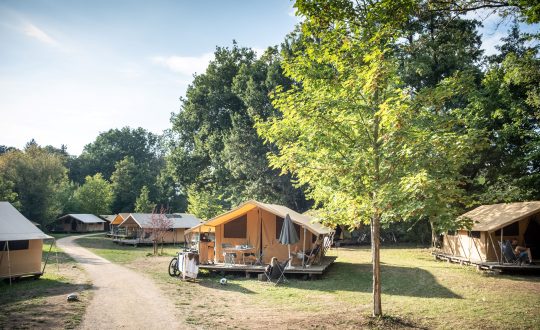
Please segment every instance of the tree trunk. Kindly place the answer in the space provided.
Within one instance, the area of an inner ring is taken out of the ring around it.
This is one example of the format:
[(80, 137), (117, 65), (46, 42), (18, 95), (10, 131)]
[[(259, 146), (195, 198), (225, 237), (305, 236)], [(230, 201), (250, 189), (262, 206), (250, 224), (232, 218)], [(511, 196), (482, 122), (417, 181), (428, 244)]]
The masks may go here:
[(380, 259), (380, 218), (378, 215), (374, 215), (371, 222), (371, 243), (372, 255), (373, 289), (373, 316), (378, 317), (382, 316), (381, 291), (381, 282)]
[(429, 223), (431, 228), (431, 242), (432, 248), (437, 248), (436, 244), (437, 242), (437, 236), (434, 225), (433, 221), (430, 219)]

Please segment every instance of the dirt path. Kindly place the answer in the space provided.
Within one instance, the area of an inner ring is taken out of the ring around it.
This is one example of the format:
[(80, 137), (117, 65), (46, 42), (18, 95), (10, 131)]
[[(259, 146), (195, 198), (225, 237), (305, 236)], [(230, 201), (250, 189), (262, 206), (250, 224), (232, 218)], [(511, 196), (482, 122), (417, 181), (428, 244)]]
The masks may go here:
[(119, 328), (136, 329), (177, 329), (184, 328), (174, 317), (174, 305), (160, 289), (148, 278), (122, 266), (114, 264), (98, 256), (75, 243), (76, 239), (84, 236), (72, 237), (59, 238), (57, 245), (84, 267), (93, 283), (94, 296), (87, 309), (81, 325), (81, 329), (115, 329)]

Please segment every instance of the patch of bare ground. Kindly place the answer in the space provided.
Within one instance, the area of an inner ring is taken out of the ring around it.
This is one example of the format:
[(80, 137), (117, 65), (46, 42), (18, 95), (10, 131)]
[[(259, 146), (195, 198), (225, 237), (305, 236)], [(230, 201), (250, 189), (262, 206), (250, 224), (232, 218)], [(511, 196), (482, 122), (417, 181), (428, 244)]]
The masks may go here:
[[(28, 329), (45, 328), (56, 329), (77, 327), (80, 323), (91, 296), (91, 285), (85, 272), (67, 256), (63, 252), (59, 251), (56, 258), (55, 254), (51, 254), (51, 258), (43, 276), (39, 279), (25, 278), (14, 281), (11, 286), (6, 280), (0, 286), (0, 329)], [(77, 293), (80, 301), (68, 302), (67, 296), (71, 293)]]

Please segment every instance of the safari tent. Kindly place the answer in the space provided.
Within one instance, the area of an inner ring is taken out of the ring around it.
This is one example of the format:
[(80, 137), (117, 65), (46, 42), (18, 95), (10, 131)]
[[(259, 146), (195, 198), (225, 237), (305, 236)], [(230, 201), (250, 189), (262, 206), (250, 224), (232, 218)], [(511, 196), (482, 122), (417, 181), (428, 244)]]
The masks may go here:
[(202, 221), (191, 214), (182, 213), (162, 214), (164, 215), (148, 213), (130, 213), (119, 226), (119, 229), (125, 228), (125, 240), (134, 240), (133, 244), (150, 243), (153, 241), (152, 232), (156, 222), (153, 223), (153, 218), (163, 216), (167, 218), (171, 223), (171, 227), (163, 237), (165, 243), (180, 243), (184, 242), (184, 231), (197, 225)]
[(191, 236), (191, 241), (195, 241), (198, 246), (201, 263), (211, 261), (218, 263), (224, 263), (224, 246), (248, 246), (253, 247), (253, 252), (258, 255), (262, 254), (262, 261), (267, 264), (273, 256), (283, 261), (288, 258), (288, 247), (278, 242), (284, 219), (288, 213), (293, 223), (300, 241), (290, 246), (292, 250), (305, 251), (311, 248), (318, 237), (322, 242), (333, 234), (333, 230), (324, 227), (311, 216), (298, 213), (291, 209), (280, 205), (262, 203), (253, 200), (244, 203), (232, 210), (207, 221), (185, 232)]
[(115, 215), (113, 219), (110, 223), (110, 230), (109, 235), (113, 236), (114, 237), (121, 235), (125, 235), (125, 228), (119, 229), (119, 225), (129, 216), (129, 213), (120, 213), (116, 215)]
[(57, 226), (55, 227), (55, 231), (70, 232), (76, 232), (80, 233), (85, 232), (96, 232), (105, 230), (105, 221), (102, 219), (92, 214), (67, 214), (57, 219)]
[(8, 202), (0, 202), (0, 278), (11, 278), (30, 275), (39, 276), (42, 274), (42, 248), (44, 239), (52, 239), (52, 237), (45, 234), (30, 221), (20, 213)]
[(540, 255), (540, 201), (529, 202), (507, 203), (480, 206), (462, 215), (461, 218), (467, 218), (473, 221), (473, 225), (470, 231), (464, 229), (447, 233), (443, 238), (442, 250), (444, 254), (456, 257), (460, 257), (470, 261), (481, 262), (502, 262), (499, 242), (516, 239), (519, 245), (531, 248), (533, 258), (538, 259)]

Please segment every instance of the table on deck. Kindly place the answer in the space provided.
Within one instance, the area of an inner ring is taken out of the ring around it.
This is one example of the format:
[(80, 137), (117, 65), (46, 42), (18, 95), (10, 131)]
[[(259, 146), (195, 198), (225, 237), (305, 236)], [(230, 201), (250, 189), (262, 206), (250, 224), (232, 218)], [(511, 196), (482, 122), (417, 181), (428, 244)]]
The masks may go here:
[[(232, 247), (222, 248), (225, 254), (225, 264), (229, 264), (231, 265), (235, 264), (234, 259), (234, 257), (232, 257), (232, 254), (241, 253), (242, 255), (242, 261), (244, 265), (245, 263), (245, 258), (244, 254), (248, 252), (250, 252), (254, 253), (255, 251), (255, 247), (247, 246), (235, 246), (237, 247)], [(233, 262), (226, 262), (229, 260), (233, 260)], [(228, 255), (230, 255), (229, 257), (228, 259)]]

